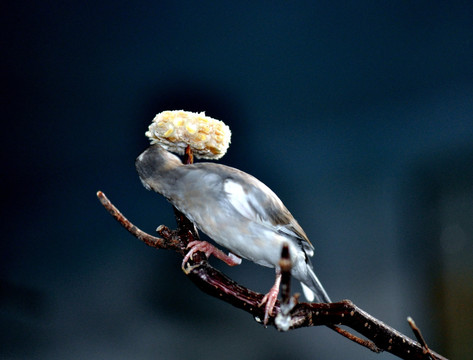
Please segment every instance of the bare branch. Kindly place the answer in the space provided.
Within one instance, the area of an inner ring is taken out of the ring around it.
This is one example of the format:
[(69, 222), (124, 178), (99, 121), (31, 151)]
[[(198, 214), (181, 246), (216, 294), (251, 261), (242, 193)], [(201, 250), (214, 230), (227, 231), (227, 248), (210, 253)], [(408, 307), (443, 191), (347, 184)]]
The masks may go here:
[(437, 358), (429, 348), (425, 340), (424, 339), (420, 330), (417, 326), (414, 321), (411, 317), (407, 318), (408, 323), (413, 331), (415, 336), (416, 336), (417, 341), (419, 342), (423, 349), (424, 354), (428, 355), (430, 359), (435, 360), (437, 360)]
[(109, 213), (124, 227), (133, 235), (146, 244), (152, 247), (160, 249), (168, 249), (179, 250), (183, 245), (175, 238), (173, 238), (172, 233), (166, 227), (162, 226), (158, 228), (162, 233), (165, 238), (160, 238), (152, 236), (141, 230), (132, 224), (110, 201), (102, 191), (98, 191), (97, 196), (102, 204)]
[[(290, 309), (288, 329), (295, 329), (303, 327), (325, 325), (351, 340), (369, 348), (376, 352), (387, 351), (403, 359), (420, 359), (424, 360), (431, 356), (438, 360), (447, 360), (439, 355), (427, 348), (426, 344), (422, 345), (385, 324), (359, 308), (349, 300), (326, 304), (322, 303), (297, 303), (297, 298), (289, 297), (294, 302)], [(251, 314), (257, 322), (263, 324), (264, 308), (259, 307), (264, 295), (253, 291), (238, 284), (216, 269), (210, 266), (204, 253), (196, 252), (189, 262), (186, 275), (203, 291)], [(161, 238), (152, 236), (139, 229), (123, 216), (120, 212), (107, 198), (103, 192), (98, 191), (97, 195), (101, 203), (118, 222), (136, 237), (148, 245), (160, 249), (171, 249), (185, 256), (188, 242), (198, 239), (198, 233), (193, 224), (182, 214), (176, 210), (176, 219), (178, 223), (178, 230), (170, 230), (164, 226), (160, 226), (157, 230)], [(346, 325), (370, 340), (361, 339), (338, 327), (337, 325)], [(279, 314), (281, 310), (281, 303), (277, 301), (275, 307), (275, 313)], [(268, 324), (274, 326), (279, 329), (275, 321), (275, 317), (270, 317)], [(282, 289), (284, 301), (288, 299), (287, 290)], [(289, 279), (283, 280), (283, 286), (289, 287)]]

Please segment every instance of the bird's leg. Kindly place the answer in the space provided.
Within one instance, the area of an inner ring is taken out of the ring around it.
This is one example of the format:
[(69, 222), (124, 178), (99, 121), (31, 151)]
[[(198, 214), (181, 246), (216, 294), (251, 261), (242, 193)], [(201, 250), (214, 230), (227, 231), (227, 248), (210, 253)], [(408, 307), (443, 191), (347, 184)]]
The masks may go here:
[(263, 298), (259, 306), (261, 306), (266, 303), (265, 310), (264, 325), (267, 325), (267, 323), (272, 312), (278, 296), (281, 279), (281, 273), (277, 272), (275, 282), (273, 286), (269, 291)]
[(225, 253), (206, 241), (195, 240), (190, 242), (187, 247), (189, 251), (184, 258), (182, 264), (183, 269), (186, 263), (192, 256), (196, 251), (204, 252), (208, 259), (212, 255), (221, 260), (230, 266), (233, 266), (241, 264), (241, 259), (235, 255), (230, 252), (227, 256)]

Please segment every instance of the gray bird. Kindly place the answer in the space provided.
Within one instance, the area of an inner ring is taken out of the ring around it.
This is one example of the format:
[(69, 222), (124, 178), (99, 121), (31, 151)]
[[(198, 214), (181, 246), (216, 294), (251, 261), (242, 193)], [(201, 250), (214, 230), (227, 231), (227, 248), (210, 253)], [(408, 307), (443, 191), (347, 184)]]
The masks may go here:
[(228, 249), (233, 254), (226, 255), (206, 242), (194, 242), (189, 245), (191, 249), (183, 263), (196, 251), (204, 251), (208, 255), (213, 254), (230, 265), (237, 265), (240, 259), (232, 255), (247, 259), (264, 266), (276, 268), (276, 282), (262, 302), (266, 304), (265, 324), (271, 313), (277, 298), (280, 283), (279, 264), (283, 243), (288, 244), (292, 263), (292, 275), (301, 282), (305, 297), (310, 301), (316, 300), (325, 303), (331, 302), (326, 292), (314, 272), (309, 257), (313, 256), (314, 249), (301, 227), (274, 192), (254, 177), (237, 169), (220, 164), (208, 163), (197, 163), (184, 165), (178, 157), (157, 145), (153, 145), (143, 152), (137, 159), (135, 164), (140, 178), (145, 187), (162, 195), (200, 229), (218, 244)]

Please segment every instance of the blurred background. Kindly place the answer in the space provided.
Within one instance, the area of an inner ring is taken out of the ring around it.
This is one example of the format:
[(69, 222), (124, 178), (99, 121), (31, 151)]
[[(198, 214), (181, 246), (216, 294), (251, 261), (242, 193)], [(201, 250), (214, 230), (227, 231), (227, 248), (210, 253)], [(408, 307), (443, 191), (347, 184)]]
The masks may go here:
[[(2, 5), (2, 169), (2, 239), (0, 243), (0, 359), (290, 359), (393, 359), (391, 354), (376, 355), (321, 326), (282, 333), (258, 325), (251, 316), (199, 291), (181, 272), (179, 255), (147, 247), (121, 228), (99, 204), (95, 192), (101, 189), (130, 220), (151, 234), (158, 225), (175, 226), (172, 208), (161, 196), (144, 190), (134, 169), (134, 159), (149, 145), (144, 134), (156, 113), (167, 110), (201, 111), (230, 125), (233, 135), (229, 152), (220, 162), (253, 174), (276, 192), (304, 228), (316, 249), (313, 262), (318, 275), (333, 300), (349, 299), (374, 316), (411, 337), (406, 317), (411, 315), (422, 330), (430, 347), (451, 358), (464, 359), (471, 356), (473, 281), (473, 3), (466, 1), (375, 2), (275, 1), (271, 2), (111, 1), (9, 1)], [(232, 269), (214, 259), (210, 262), (236, 280), (257, 291), (266, 292), (274, 281), (274, 270), (245, 263)]]

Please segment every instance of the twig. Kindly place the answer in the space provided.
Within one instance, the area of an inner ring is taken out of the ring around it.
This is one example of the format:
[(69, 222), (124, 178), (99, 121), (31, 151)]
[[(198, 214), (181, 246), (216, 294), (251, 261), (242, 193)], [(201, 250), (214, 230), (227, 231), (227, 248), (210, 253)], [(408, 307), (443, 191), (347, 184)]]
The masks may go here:
[(281, 254), (281, 258), (279, 262), (279, 265), (281, 273), (281, 282), (280, 287), (281, 301), (282, 305), (289, 305), (291, 300), (290, 286), (291, 282), (291, 275), (292, 263), (290, 258), (289, 247), (287, 244), (284, 244)]
[(437, 360), (436, 356), (435, 356), (429, 348), (425, 340), (424, 339), (420, 330), (415, 323), (413, 319), (409, 316), (407, 319), (408, 323), (410, 326), (417, 340), (423, 348), (424, 352), (424, 354), (428, 356), (429, 358), (433, 360)]
[[(344, 300), (336, 303), (296, 303), (290, 312), (290, 320), (289, 329), (313, 326), (325, 325), (333, 329), (340, 325), (347, 326), (369, 339), (369, 343), (375, 344), (376, 349), (387, 351), (403, 359), (414, 359), (425, 360), (425, 348), (420, 344), (416, 342), (363, 311), (349, 300)], [(206, 260), (205, 254), (197, 252), (193, 258), (193, 263), (187, 275), (201, 290), (251, 314), (261, 324), (264, 317), (264, 308), (258, 307), (264, 295), (248, 289), (238, 284), (210, 265)], [(186, 247), (188, 242), (193, 240), (195, 227), (181, 214), (176, 214), (180, 229), (176, 231), (171, 231), (162, 225), (157, 229), (162, 238), (156, 238), (140, 230), (122, 215), (100, 190), (97, 195), (103, 205), (117, 221), (136, 237), (150, 246), (161, 249), (173, 249), (182, 255), (186, 254)], [(439, 360), (447, 359), (430, 350), (430, 355)], [(275, 313), (279, 313), (281, 305), (278, 300), (275, 306)], [(277, 327), (274, 321), (274, 317), (270, 317), (268, 325)], [(339, 329), (339, 333), (346, 336), (345, 330)]]
[[(177, 239), (170, 236), (170, 233), (166, 233), (162, 234), (167, 238), (160, 238), (152, 236), (141, 230), (132, 224), (110, 201), (105, 195), (102, 191), (98, 191), (97, 196), (101, 203), (116, 220), (130, 232), (130, 233), (149, 246), (161, 249), (168, 249), (177, 250), (182, 246)], [(165, 227), (161, 226), (160, 228), (164, 231)]]

